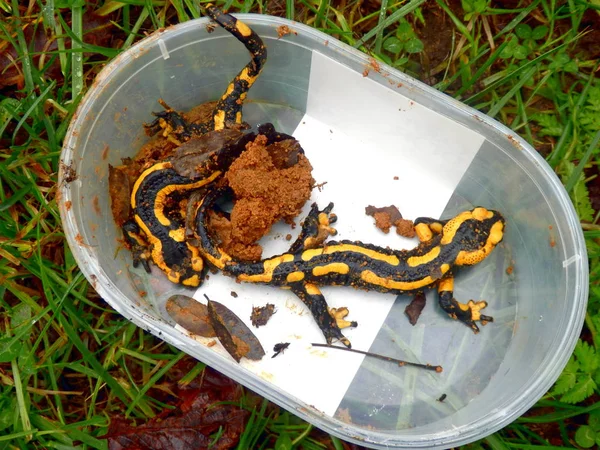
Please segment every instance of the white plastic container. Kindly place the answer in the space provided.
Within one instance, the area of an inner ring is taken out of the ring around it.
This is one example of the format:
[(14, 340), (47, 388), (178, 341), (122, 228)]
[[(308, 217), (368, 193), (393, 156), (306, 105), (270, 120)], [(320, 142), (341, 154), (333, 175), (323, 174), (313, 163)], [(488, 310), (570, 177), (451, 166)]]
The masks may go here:
[[(120, 158), (134, 155), (146, 139), (141, 125), (152, 120), (150, 111), (159, 110), (158, 97), (180, 111), (219, 97), (229, 81), (250, 58), (242, 45), (222, 29), (207, 32), (207, 18), (189, 22), (153, 34), (116, 58), (102, 71), (80, 105), (66, 136), (61, 161), (75, 170), (77, 179), (68, 183), (61, 172), (59, 206), (67, 239), (83, 273), (102, 297), (126, 318), (322, 429), (344, 439), (375, 448), (448, 448), (477, 440), (511, 423), (547, 391), (563, 369), (581, 331), (588, 293), (587, 255), (579, 223), (567, 194), (551, 169), (526, 142), (498, 122), (393, 69), (371, 63), (367, 56), (307, 26), (269, 16), (239, 14), (263, 39), (268, 49), (268, 61), (244, 108), (245, 121), (254, 124), (270, 121), (281, 131), (296, 135), (313, 165), (316, 182), (328, 182), (313, 196), (321, 205), (335, 201), (341, 237), (400, 248), (415, 244), (376, 230), (363, 207), (396, 204), (407, 219), (419, 216), (449, 216), (463, 208), (480, 205), (501, 211), (508, 220), (504, 242), (482, 263), (458, 273), (455, 294), (459, 300), (486, 298), (490, 306), (483, 312), (496, 318), (477, 335), (444, 315), (436, 303), (436, 292), (428, 294), (428, 305), (414, 328), (403, 314), (408, 298), (356, 291), (349, 288), (323, 289), (331, 306), (352, 305), (350, 319), (359, 320), (359, 327), (346, 333), (355, 347), (394, 357), (443, 365), (444, 372), (437, 374), (335, 351), (317, 351), (308, 344), (324, 341), (298, 301), (287, 292), (272, 288), (237, 284), (221, 275), (215, 275), (198, 291), (226, 304), (247, 322), (252, 305), (275, 303), (279, 311), (265, 328), (254, 329), (268, 353), (264, 362), (236, 364), (219, 346), (210, 348), (175, 325), (164, 309), (166, 298), (176, 293), (194, 293), (168, 282), (159, 270), (151, 276), (131, 268), (131, 254), (118, 250), (120, 234), (112, 219), (108, 194), (108, 164), (119, 164)], [(265, 250), (271, 253), (285, 249), (284, 228), (277, 228), (273, 237), (264, 239)], [(270, 359), (273, 342), (293, 342), (286, 354)], [(277, 27), (288, 25), (295, 33), (279, 38)]]

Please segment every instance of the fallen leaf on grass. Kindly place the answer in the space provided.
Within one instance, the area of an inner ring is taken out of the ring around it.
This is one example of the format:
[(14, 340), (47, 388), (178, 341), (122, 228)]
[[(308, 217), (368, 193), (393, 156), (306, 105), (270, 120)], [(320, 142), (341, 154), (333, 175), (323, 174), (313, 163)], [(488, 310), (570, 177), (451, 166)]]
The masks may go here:
[(178, 393), (180, 401), (175, 409), (165, 411), (144, 424), (135, 426), (131, 419), (119, 418), (112, 418), (107, 435), (102, 437), (107, 439), (109, 450), (139, 450), (143, 449), (164, 450), (200, 450), (204, 449), (225, 450), (236, 446), (247, 422), (249, 412), (231, 404), (225, 404), (221, 402), (235, 402), (240, 395), (235, 383), (212, 369), (206, 368), (199, 378), (200, 382), (194, 382), (185, 388), (179, 388)]

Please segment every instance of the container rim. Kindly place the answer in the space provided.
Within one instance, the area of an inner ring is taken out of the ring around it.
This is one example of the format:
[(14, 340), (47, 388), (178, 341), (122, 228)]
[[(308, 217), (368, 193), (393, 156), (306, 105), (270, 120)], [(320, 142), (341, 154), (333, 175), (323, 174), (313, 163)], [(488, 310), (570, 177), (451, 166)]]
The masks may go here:
[[(511, 135), (515, 145), (551, 184), (560, 206), (553, 213), (567, 216), (569, 226), (559, 234), (563, 240), (570, 240), (578, 255), (575, 265), (573, 307), (566, 323), (567, 333), (558, 340), (556, 351), (545, 359), (529, 385), (505, 404), (461, 428), (424, 436), (403, 436), (363, 429), (323, 414), (297, 401), (295, 406), (290, 396), (268, 385), (264, 380), (242, 379), (245, 370), (237, 366), (238, 374), (229, 374), (232, 367), (211, 354), (201, 356), (207, 363), (267, 398), (335, 436), (361, 444), (373, 445), (382, 448), (431, 448), (461, 445), (486, 436), (506, 426), (530, 408), (552, 385), (566, 364), (574, 348), (583, 324), (589, 286), (586, 248), (582, 230), (574, 208), (561, 182), (542, 157), (523, 139), (507, 127), (486, 115), (383, 63), (379, 63), (382, 73), (390, 73), (427, 95), (447, 103), (465, 114), (475, 117), (500, 135)], [(162, 37), (174, 34), (183, 34), (209, 23), (209, 18), (201, 17), (158, 31), (140, 41), (108, 63), (98, 75), (78, 106), (69, 126), (64, 140), (58, 177), (59, 186), (58, 203), (67, 241), (82, 272), (101, 296), (116, 310), (135, 324), (193, 356), (198, 355), (192, 348), (182, 344), (173, 328), (139, 313), (132, 307), (116, 301), (116, 297), (124, 301), (128, 300), (111, 282), (90, 249), (78, 244), (76, 237), (79, 231), (74, 213), (65, 205), (71, 198), (70, 184), (65, 182), (65, 169), (72, 160), (79, 130), (97, 95), (120, 68), (150, 47), (157, 46)], [(359, 64), (368, 64), (372, 58), (350, 46), (309, 26), (282, 18), (257, 14), (233, 14), (251, 25), (277, 26), (286, 25), (299, 34), (309, 37), (334, 51), (343, 52)], [(287, 395), (285, 399), (275, 394)], [(528, 397), (524, 402), (522, 396)]]

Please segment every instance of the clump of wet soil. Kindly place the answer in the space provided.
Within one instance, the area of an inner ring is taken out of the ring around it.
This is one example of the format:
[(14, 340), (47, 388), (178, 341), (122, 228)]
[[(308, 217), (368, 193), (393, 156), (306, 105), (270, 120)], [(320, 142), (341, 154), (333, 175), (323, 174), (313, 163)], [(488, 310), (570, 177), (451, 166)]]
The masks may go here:
[(259, 134), (254, 141), (247, 144), (246, 149), (233, 163), (225, 175), (225, 181), (234, 192), (234, 205), (229, 217), (218, 213), (211, 214), (209, 226), (214, 234), (221, 242), (222, 248), (237, 259), (248, 261), (255, 261), (261, 259), (262, 249), (257, 242), (270, 231), (272, 225), (281, 220), (291, 224), (309, 198), (315, 182), (312, 176), (312, 166), (302, 151), (298, 142), (293, 138), (267, 145), (267, 138)]

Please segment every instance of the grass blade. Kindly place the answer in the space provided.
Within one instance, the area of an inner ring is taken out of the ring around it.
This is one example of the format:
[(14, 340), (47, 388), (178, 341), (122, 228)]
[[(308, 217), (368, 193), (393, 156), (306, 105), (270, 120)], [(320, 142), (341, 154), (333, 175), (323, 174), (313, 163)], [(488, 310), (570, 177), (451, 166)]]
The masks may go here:
[(427, 0), (411, 0), (410, 2), (392, 14), (385, 20), (381, 23), (380, 23), (366, 34), (354, 44), (355, 49), (362, 46), (365, 42), (369, 40), (382, 30), (387, 27), (395, 23), (408, 14), (423, 4)]
[(83, 8), (81, 3), (75, 2), (72, 8), (72, 32), (78, 38), (72, 40), (71, 69), (72, 84), (71, 97), (74, 102), (80, 95), (83, 89), (83, 55), (82, 51), (83, 33)]
[(506, 104), (522, 87), (526, 82), (528, 82), (535, 73), (538, 68), (534, 66), (524, 73), (519, 81), (497, 102), (494, 105), (487, 113), (490, 117), (495, 117)]
[(592, 141), (586, 152), (580, 161), (572, 174), (565, 184), (565, 189), (569, 192), (573, 189), (583, 171), (585, 166), (589, 160), (592, 154), (600, 142), (600, 130), (599, 130)]

